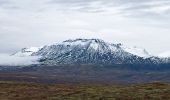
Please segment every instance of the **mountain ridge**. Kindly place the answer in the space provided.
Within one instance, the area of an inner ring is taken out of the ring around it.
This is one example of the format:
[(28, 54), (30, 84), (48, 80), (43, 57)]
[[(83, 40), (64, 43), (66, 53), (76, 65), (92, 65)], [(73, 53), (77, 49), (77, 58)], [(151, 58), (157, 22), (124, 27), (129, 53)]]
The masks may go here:
[[(103, 65), (122, 64), (156, 64), (169, 63), (169, 61), (168, 59), (164, 60), (163, 58), (156, 57), (149, 54), (145, 49), (141, 49), (136, 47), (132, 48), (126, 47), (123, 45), (119, 43), (120, 44), (109, 43), (104, 41), (100, 39), (82, 39), (78, 38), (80, 39), (72, 39), (66, 40), (62, 42), (44, 46), (40, 48), (39, 46), (35, 51), (28, 52), (31, 54), (25, 56), (41, 56), (39, 60), (40, 63), (43, 64), (52, 65), (79, 64), (96, 64)], [(13, 55), (18, 56), (20, 55), (15, 55), (19, 53), (17, 53)], [(27, 49), (24, 51), (28, 51)]]

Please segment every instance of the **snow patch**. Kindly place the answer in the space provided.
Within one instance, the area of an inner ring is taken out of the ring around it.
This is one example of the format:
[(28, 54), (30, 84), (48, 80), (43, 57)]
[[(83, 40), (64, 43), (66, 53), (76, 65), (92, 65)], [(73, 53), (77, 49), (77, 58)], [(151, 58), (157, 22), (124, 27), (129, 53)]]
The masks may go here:
[(140, 57), (147, 58), (151, 57), (151, 56), (145, 49), (134, 47), (128, 47), (122, 46), (123, 49), (127, 52)]
[(99, 48), (99, 44), (98, 44), (94, 41), (93, 40), (90, 44), (90, 47), (94, 49), (95, 50), (97, 50)]
[(63, 42), (64, 45), (86, 45), (87, 43), (88, 42), (82, 41), (77, 41), (73, 42), (67, 41), (69, 42)]
[(118, 49), (116, 47), (110, 44), (109, 47), (110, 48), (112, 52), (114, 52)]
[(43, 47), (32, 47), (28, 48), (24, 48), (20, 51), (14, 54), (14, 56), (23, 57), (30, 56), (34, 53), (41, 49)]

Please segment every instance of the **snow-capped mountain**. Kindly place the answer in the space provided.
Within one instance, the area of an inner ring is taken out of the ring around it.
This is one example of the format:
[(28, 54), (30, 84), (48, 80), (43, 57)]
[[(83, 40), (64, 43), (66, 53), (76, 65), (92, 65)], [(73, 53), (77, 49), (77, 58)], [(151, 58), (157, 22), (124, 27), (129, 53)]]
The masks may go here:
[(25, 48), (23, 49), (19, 52), (13, 55), (18, 56), (38, 56), (40, 57), (39, 62), (42, 64), (52, 65), (71, 64), (97, 64), (104, 65), (123, 64), (156, 64), (163, 63), (163, 60), (157, 57), (151, 56), (145, 49), (141, 49), (136, 47), (131, 48), (121, 45), (123, 44), (118, 44), (108, 43), (100, 39), (77, 39), (73, 40), (68, 40), (61, 42), (63, 43), (58, 43), (36, 48), (36, 47), (29, 48)]

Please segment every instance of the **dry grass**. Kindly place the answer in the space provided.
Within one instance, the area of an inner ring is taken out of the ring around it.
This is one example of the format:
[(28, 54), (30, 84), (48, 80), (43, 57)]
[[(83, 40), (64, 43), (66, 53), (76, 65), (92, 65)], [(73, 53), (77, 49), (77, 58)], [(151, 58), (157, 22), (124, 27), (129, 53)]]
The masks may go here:
[(156, 83), (141, 84), (135, 85), (124, 86), (112, 85), (65, 85), (57, 84), (49, 85), (45, 84), (27, 83), (6, 82), (1, 82), (0, 85), (0, 100), (170, 100), (170, 84), (165, 84), (156, 82)]

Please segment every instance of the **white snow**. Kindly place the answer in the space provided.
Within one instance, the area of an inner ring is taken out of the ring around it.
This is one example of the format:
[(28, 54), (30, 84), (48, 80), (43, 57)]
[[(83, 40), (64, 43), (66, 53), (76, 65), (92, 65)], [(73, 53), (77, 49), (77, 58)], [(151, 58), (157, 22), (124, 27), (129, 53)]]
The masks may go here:
[(88, 43), (84, 41), (76, 41), (74, 42), (63, 42), (64, 45), (86, 45)]
[(25, 48), (18, 52), (14, 54), (14, 56), (23, 57), (27, 56), (31, 56), (31, 53), (32, 55), (35, 51), (36, 52), (42, 48), (43, 47), (32, 47), (28, 48)]
[(29, 47), (31, 48), (27, 48), (26, 51), (36, 52), (42, 47)]
[(95, 41), (91, 39), (92, 40), (88, 39), (90, 40), (84, 40), (80, 39), (82, 40), (75, 40), (77, 41), (70, 40), (72, 41), (63, 42), (62, 44), (66, 45), (75, 46), (80, 45), (81, 46), (85, 46), (89, 44), (90, 42), (90, 47), (94, 49), (95, 50), (97, 50), (99, 48), (99, 44), (95, 42)]
[(158, 57), (165, 58), (166, 58), (170, 57), (170, 51), (169, 51), (162, 53), (158, 55)]
[(145, 49), (134, 47), (128, 47), (122, 46), (123, 49), (127, 52), (140, 57), (147, 58), (151, 57), (151, 56)]
[(97, 42), (92, 41), (90, 45), (90, 47), (94, 49), (95, 50), (97, 50), (99, 48), (99, 44), (95, 43)]
[(22, 57), (29, 56), (34, 52), (22, 52), (20, 51), (15, 54), (13, 55), (15, 56)]
[(114, 52), (118, 49), (116, 47), (110, 44), (109, 43), (109, 47), (112, 51), (113, 52)]

